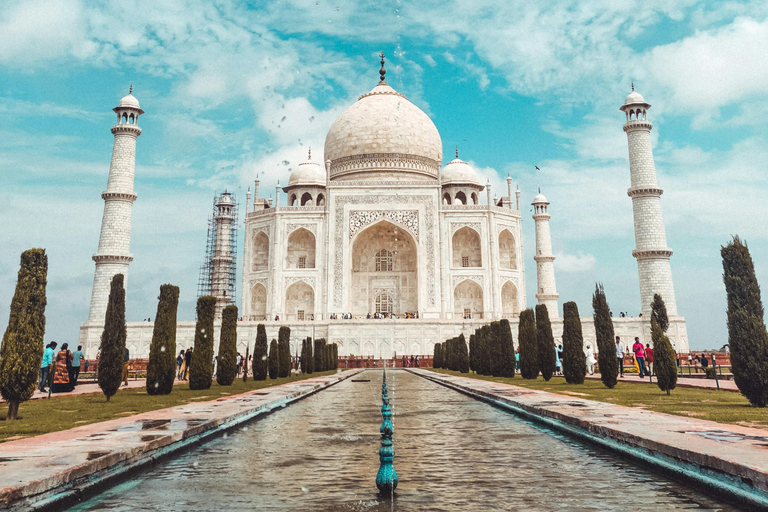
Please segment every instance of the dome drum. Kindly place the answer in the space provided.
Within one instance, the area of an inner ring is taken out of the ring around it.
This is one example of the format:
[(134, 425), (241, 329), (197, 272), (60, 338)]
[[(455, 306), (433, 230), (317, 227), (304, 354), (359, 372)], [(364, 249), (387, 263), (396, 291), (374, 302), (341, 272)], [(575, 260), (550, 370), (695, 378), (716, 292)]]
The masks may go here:
[(403, 179), (430, 179), (436, 181), (440, 167), (440, 162), (426, 157), (409, 154), (385, 153), (375, 153), (350, 156), (332, 160), (330, 168), (330, 178), (334, 181), (338, 180), (371, 179), (379, 180), (391, 173), (388, 177), (394, 180)]

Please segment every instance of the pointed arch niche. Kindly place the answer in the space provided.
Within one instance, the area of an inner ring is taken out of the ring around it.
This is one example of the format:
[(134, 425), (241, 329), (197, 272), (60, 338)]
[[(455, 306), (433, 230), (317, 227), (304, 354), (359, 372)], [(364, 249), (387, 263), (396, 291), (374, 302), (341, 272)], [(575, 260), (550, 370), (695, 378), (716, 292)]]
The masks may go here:
[(314, 291), (312, 287), (303, 281), (297, 281), (289, 286), (286, 291), (285, 310), (286, 321), (295, 321), (310, 320), (314, 319)]
[(315, 236), (308, 230), (304, 228), (299, 228), (291, 233), (288, 238), (287, 245), (286, 264), (286, 268), (315, 268), (315, 247), (316, 243)]
[(482, 267), (481, 254), (481, 241), (480, 236), (477, 231), (469, 227), (462, 227), (453, 235), (452, 240), (453, 258), (452, 262), (454, 267)]
[(268, 270), (269, 264), (269, 238), (264, 231), (260, 231), (253, 237), (252, 250), (252, 271), (259, 271)]
[(483, 291), (479, 284), (469, 279), (466, 279), (457, 285), (454, 290), (454, 318), (458, 319), (462, 318), (483, 319)]
[(519, 315), (519, 308), (517, 287), (510, 281), (507, 281), (502, 287), (501, 292), (502, 312), (503, 318), (507, 318), (509, 319)]
[(266, 320), (266, 314), (267, 292), (265, 287), (262, 283), (256, 283), (251, 289), (250, 296), (251, 298), (250, 303), (249, 320), (261, 321)]
[(499, 251), (499, 262), (500, 268), (509, 269), (518, 269), (517, 259), (517, 255), (515, 238), (508, 229), (504, 229), (500, 234), (498, 243)]

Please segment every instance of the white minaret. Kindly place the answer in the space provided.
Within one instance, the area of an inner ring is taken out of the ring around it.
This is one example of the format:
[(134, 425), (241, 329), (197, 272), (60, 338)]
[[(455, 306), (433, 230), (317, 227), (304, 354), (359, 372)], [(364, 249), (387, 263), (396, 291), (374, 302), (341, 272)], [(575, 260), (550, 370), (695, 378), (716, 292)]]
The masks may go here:
[(138, 117), (145, 112), (140, 107), (138, 100), (133, 96), (131, 86), (129, 94), (121, 99), (117, 107), (113, 109), (117, 116), (117, 122), (111, 129), (115, 139), (109, 172), (107, 188), (101, 195), (105, 202), (98, 248), (92, 258), (96, 266), (90, 306), (89, 321), (104, 322), (112, 277), (120, 272), (127, 277), (128, 267), (133, 258), (130, 252), (131, 218), (132, 203), (138, 198), (133, 189), (135, 165), (136, 139), (141, 133), (138, 123)]
[(631, 182), (628, 194), (632, 200), (633, 208), (636, 248), (632, 253), (637, 260), (638, 266), (642, 315), (647, 318), (650, 316), (653, 297), (656, 292), (663, 298), (669, 315), (676, 316), (677, 310), (670, 265), (671, 250), (667, 246), (665, 228), (663, 223), (660, 199), (663, 191), (658, 187), (650, 137), (652, 125), (647, 119), (646, 113), (650, 106), (632, 85), (632, 92), (628, 95), (620, 109), (626, 114), (626, 123), (623, 128), (627, 135), (628, 141)]
[(555, 257), (552, 253), (548, 208), (549, 203), (544, 195), (539, 191), (532, 204), (534, 209), (536, 252), (534, 259), (537, 264), (537, 297), (539, 304), (546, 305), (550, 318), (559, 318), (558, 300), (559, 296), (556, 291), (554, 264)]
[(220, 318), (225, 307), (234, 302), (234, 297), (229, 294), (229, 284), (233, 261), (231, 249), (232, 239), (232, 227), (234, 220), (234, 212), (235, 204), (230, 194), (226, 191), (220, 195), (215, 204), (216, 210), (214, 220), (216, 224), (216, 234), (214, 250), (214, 254), (211, 259), (212, 265), (211, 294), (217, 298), (215, 310), (216, 318)]

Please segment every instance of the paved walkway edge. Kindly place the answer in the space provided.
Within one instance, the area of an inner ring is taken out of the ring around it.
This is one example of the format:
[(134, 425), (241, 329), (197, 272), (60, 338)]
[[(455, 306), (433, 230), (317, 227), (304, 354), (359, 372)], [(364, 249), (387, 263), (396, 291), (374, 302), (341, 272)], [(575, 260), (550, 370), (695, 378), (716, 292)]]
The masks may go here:
[[(36, 481), (28, 482), (24, 485), (0, 490), (0, 509), (45, 512), (73, 506), (79, 502), (94, 496), (125, 479), (131, 474), (170, 456), (191, 449), (241, 425), (305, 398), (356, 375), (363, 370), (357, 369), (319, 378), (316, 386), (285, 395), (280, 399), (242, 413), (192, 426), (181, 432), (180, 439), (159, 447), (152, 441), (147, 442), (143, 449), (116, 451), (108, 455), (110, 464), (104, 467), (103, 459), (94, 460), (92, 464), (85, 464), (64, 469), (47, 482)], [(274, 390), (294, 383), (260, 389), (229, 397), (227, 399), (250, 395), (256, 392)], [(311, 379), (297, 382), (309, 383)]]
[[(508, 411), (536, 423), (605, 449), (659, 470), (674, 478), (724, 496), (743, 506), (748, 506), (750, 510), (768, 510), (768, 492), (754, 486), (752, 482), (766, 481), (766, 475), (746, 466), (740, 466), (738, 471), (728, 472), (723, 469), (733, 465), (732, 461), (711, 455), (707, 465), (680, 457), (681, 451), (669, 445), (669, 452), (674, 452), (676, 456), (670, 456), (659, 450), (652, 450), (635, 443), (631, 437), (620, 431), (607, 428), (603, 425), (599, 426), (599, 434), (588, 430), (592, 425), (584, 425), (584, 419), (518, 402), (511, 398), (500, 396), (464, 385), (454, 376), (426, 371), (408, 371), (441, 385)], [(752, 478), (744, 477), (752, 473)]]

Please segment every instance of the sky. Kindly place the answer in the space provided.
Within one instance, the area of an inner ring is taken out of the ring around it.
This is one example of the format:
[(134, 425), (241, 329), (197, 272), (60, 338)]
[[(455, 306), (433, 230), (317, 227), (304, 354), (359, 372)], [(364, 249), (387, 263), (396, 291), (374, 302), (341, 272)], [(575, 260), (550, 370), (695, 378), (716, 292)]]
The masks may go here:
[[(174, 0), (152, 1), (4, 0), (0, 6), (0, 325), (6, 325), (22, 250), (45, 247), (49, 258), (46, 340), (74, 341), (87, 317), (103, 203), (113, 141), (113, 109), (131, 85), (144, 110), (138, 142), (131, 250), (134, 256), (127, 279), (127, 320), (154, 317), (161, 283), (180, 285), (179, 319), (193, 320), (199, 267), (204, 257), (207, 223), (215, 193), (228, 189), (244, 204), (246, 189), (260, 173), (262, 196), (270, 196), (311, 149), (320, 162), (325, 134), (336, 117), (378, 82), (378, 52), (387, 54), (387, 82), (430, 115), (440, 132), (447, 161), (455, 145), (497, 195), (505, 195), (507, 174), (522, 191), (525, 247), (533, 247), (534, 228), (529, 205), (539, 186), (550, 202), (552, 242), (560, 303), (575, 300), (582, 316), (591, 316), (591, 295), (597, 282), (603, 282), (612, 312), (640, 312), (631, 202), (626, 193), (630, 179), (622, 103), (632, 83), (652, 106), (648, 112), (668, 240), (678, 308), (687, 321), (690, 343), (693, 348), (716, 348), (728, 341), (720, 248), (736, 234), (748, 242), (760, 282), (768, 283), (768, 128), (768, 2), (671, 0), (487, 1), (396, 1), (332, 0), (248, 2)], [(525, 255), (528, 306), (535, 304), (535, 263), (530, 249)]]

